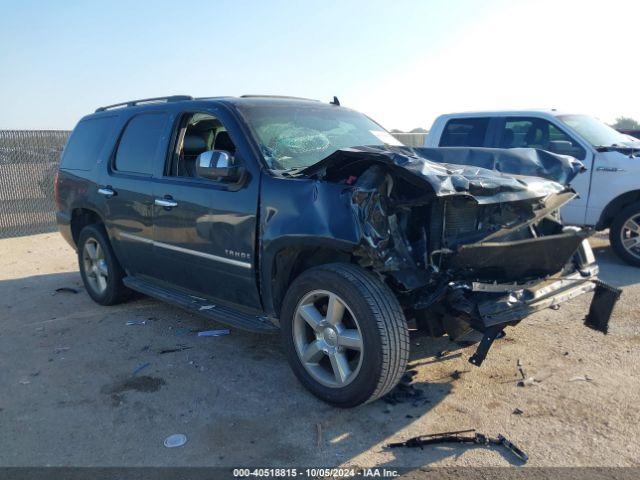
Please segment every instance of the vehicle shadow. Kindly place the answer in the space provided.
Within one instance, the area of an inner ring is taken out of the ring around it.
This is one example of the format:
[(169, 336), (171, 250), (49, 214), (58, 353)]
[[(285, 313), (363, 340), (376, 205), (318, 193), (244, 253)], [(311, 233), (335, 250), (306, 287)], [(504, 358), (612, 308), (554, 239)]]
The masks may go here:
[(600, 272), (599, 276), (601, 280), (617, 287), (622, 287), (635, 284), (640, 283), (640, 268), (628, 264), (619, 258), (608, 245), (599, 245), (594, 248), (596, 259), (600, 268)]
[[(21, 433), (19, 440), (2, 448), (15, 465), (55, 464), (62, 457), (68, 465), (177, 466), (301, 466), (420, 467), (460, 455), (471, 448), (492, 448), (473, 445), (428, 446), (423, 449), (385, 449), (386, 444), (442, 430), (428, 421), (429, 414), (451, 393), (458, 378), (453, 368), (443, 370), (451, 373), (433, 379), (418, 375), (404, 385), (411, 393), (394, 400), (384, 399), (353, 409), (337, 409), (313, 397), (299, 383), (288, 366), (277, 335), (258, 335), (231, 328), (229, 336), (198, 338), (197, 331), (225, 326), (143, 296), (112, 308), (94, 304), (84, 290), (78, 272), (61, 272), (0, 281), (3, 298), (0, 304), (0, 350), (10, 369), (3, 373), (2, 420), (8, 431), (19, 430), (20, 419), (28, 415), (39, 428)], [(412, 351), (408, 369), (446, 363), (461, 356), (460, 347), (447, 340), (412, 334)], [(190, 441), (178, 454), (162, 446), (163, 438), (174, 432), (184, 432)], [(75, 438), (73, 444), (60, 444), (59, 437)], [(509, 453), (501, 452), (510, 463)], [(474, 425), (459, 425), (462, 430)]]
[[(423, 392), (426, 399), (425, 403), (409, 401), (389, 406), (387, 402), (394, 397), (394, 392), (371, 404), (354, 409), (348, 415), (355, 417), (364, 417), (369, 425), (368, 429), (356, 421), (343, 423), (342, 434), (336, 437), (338, 441), (329, 442), (335, 447), (342, 447), (346, 459), (338, 464), (360, 468), (402, 468), (417, 469), (441, 462), (451, 463), (466, 452), (473, 449), (488, 449), (499, 453), (507, 463), (513, 466), (520, 466), (524, 464), (506, 450), (496, 446), (488, 446), (473, 444), (459, 444), (453, 443), (428, 445), (421, 448), (413, 447), (401, 447), (389, 448), (389, 444), (408, 440), (413, 437), (443, 432), (442, 428), (428, 420), (430, 414), (449, 395), (453, 392), (456, 383), (467, 370), (460, 371), (452, 367), (447, 368), (447, 363), (462, 356), (463, 347), (445, 337), (435, 339), (418, 332), (412, 332), (412, 350), (407, 372), (411, 372), (418, 367), (440, 364), (447, 373), (427, 379), (419, 379), (411, 383), (411, 387)], [(371, 452), (384, 455), (384, 461), (376, 463), (371, 462)], [(471, 429), (474, 425), (460, 424), (459, 430)], [(360, 435), (364, 441), (353, 442)], [(452, 416), (459, 412), (451, 411)], [(402, 384), (397, 388), (403, 388)]]

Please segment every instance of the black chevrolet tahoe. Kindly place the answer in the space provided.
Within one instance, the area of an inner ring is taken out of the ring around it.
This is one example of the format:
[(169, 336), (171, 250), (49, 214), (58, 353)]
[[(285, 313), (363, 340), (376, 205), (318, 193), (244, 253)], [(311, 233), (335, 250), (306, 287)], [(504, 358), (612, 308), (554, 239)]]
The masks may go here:
[(389, 392), (403, 375), (410, 354), (409, 329), (417, 329), (458, 340), (477, 335), (480, 340), (469, 362), (480, 366), (494, 340), (534, 311), (550, 307), (587, 292), (596, 291), (584, 324), (606, 333), (609, 317), (620, 292), (597, 280), (598, 268), (586, 238), (592, 232), (562, 225), (558, 210), (576, 195), (567, 185), (583, 166), (574, 158), (531, 149), (511, 150), (460, 148), (411, 149), (402, 145), (369, 117), (339, 105), (297, 98), (260, 96), (197, 98), (175, 96), (133, 101), (100, 108), (78, 122), (64, 150), (55, 184), (60, 234), (78, 251), (79, 268), (88, 294), (102, 306), (126, 301), (134, 290), (238, 328), (261, 332), (280, 331), (289, 363), (302, 384), (318, 397), (337, 406), (350, 407), (375, 400)]

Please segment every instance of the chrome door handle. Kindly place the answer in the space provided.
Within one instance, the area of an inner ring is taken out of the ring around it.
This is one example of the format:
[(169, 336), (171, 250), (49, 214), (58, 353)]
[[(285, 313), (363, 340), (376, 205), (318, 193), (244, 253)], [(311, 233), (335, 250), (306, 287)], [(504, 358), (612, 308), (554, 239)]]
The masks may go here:
[(155, 205), (167, 208), (171, 208), (179, 206), (177, 202), (171, 199), (163, 198), (156, 198), (154, 201)]
[(114, 196), (116, 192), (110, 188), (108, 187), (102, 187), (98, 189), (98, 193), (107, 197)]

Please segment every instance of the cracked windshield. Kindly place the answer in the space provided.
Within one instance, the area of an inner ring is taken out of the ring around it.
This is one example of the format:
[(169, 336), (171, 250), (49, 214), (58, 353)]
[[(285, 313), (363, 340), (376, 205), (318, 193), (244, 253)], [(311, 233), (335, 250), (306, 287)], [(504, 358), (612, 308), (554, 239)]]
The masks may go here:
[(289, 106), (255, 106), (242, 108), (243, 113), (255, 134), (266, 162), (272, 170), (287, 170), (308, 167), (327, 157), (339, 149), (358, 146), (403, 145), (379, 125), (364, 115), (347, 109), (321, 105), (310, 105), (299, 108)]

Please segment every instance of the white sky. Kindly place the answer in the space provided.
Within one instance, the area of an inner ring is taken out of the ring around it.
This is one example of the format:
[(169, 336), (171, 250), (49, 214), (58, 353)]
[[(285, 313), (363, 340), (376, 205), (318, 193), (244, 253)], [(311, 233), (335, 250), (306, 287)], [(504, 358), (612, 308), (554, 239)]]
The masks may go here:
[(421, 57), (420, 52), (416, 50), (415, 60), (403, 69), (388, 71), (365, 89), (355, 92), (349, 103), (355, 108), (366, 112), (389, 128), (410, 129), (420, 126), (428, 128), (438, 114), (459, 111), (491, 109), (549, 108), (591, 114), (611, 124), (617, 116), (630, 116), (640, 120), (640, 1), (622, 3), (614, 1), (579, 2), (559, 1), (515, 2), (509, 8), (493, 12), (489, 17), (458, 34), (457, 39), (431, 55)]
[(0, 0), (0, 128), (73, 128), (78, 119), (100, 106), (133, 99), (175, 94), (209, 96), (253, 93), (301, 96), (328, 101), (336, 94), (344, 105), (366, 113), (389, 129), (429, 128), (436, 115), (457, 111), (489, 109), (549, 108), (591, 114), (611, 124), (617, 116), (631, 116), (640, 122), (640, 98), (637, 85), (640, 81), (640, 0), (558, 1), (512, 0), (305, 0), (299, 3), (287, 0), (190, 0), (189, 6), (170, 0), (103, 0), (99, 2), (39, 0)]

